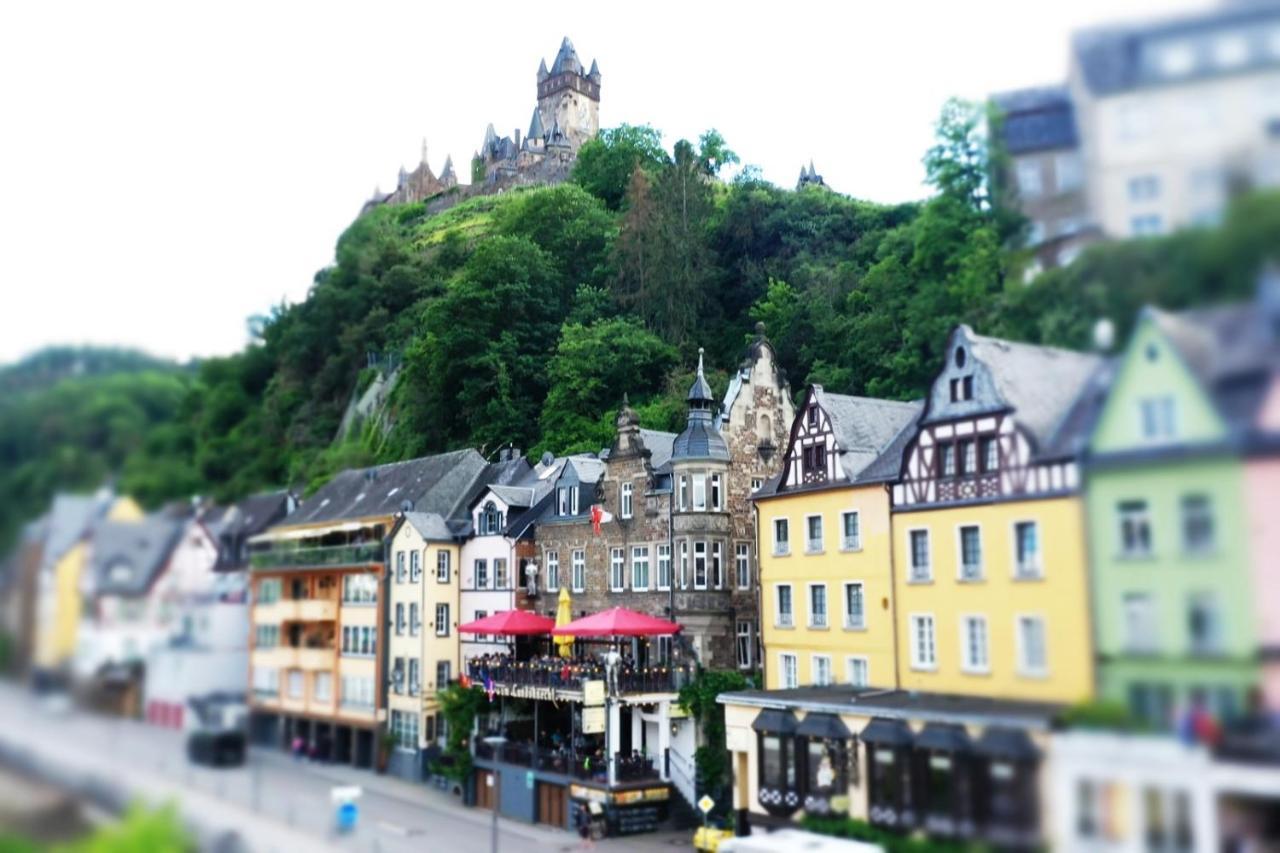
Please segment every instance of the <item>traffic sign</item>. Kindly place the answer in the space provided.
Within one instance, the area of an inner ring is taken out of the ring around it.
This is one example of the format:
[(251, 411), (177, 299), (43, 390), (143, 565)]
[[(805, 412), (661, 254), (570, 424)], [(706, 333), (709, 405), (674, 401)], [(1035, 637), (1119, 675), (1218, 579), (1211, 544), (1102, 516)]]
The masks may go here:
[(704, 814), (708, 814), (715, 806), (715, 802), (709, 796), (705, 795), (696, 803), (698, 807)]

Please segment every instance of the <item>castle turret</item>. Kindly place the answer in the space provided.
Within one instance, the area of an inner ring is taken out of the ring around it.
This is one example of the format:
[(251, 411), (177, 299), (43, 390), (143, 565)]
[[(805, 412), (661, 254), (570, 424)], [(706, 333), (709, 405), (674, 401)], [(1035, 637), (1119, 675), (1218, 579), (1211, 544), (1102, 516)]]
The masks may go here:
[(556, 122), (575, 151), (585, 140), (595, 136), (599, 129), (598, 107), (600, 96), (600, 72), (597, 64), (593, 62), (590, 74), (583, 66), (571, 41), (565, 36), (547, 77), (543, 78), (540, 70), (537, 89), (539, 110), (543, 127), (547, 128)]
[(397, 189), (403, 188), (407, 182), (408, 173), (402, 164), (398, 172)]
[(594, 58), (587, 76), (589, 80), (593, 82), (598, 86), (601, 81), (601, 74), (599, 70), (598, 65)]
[(688, 414), (686, 427), (675, 439), (672, 452), (673, 463), (691, 460), (704, 460), (729, 461), (728, 447), (717, 426), (715, 412), (715, 401), (708, 383), (705, 378), (703, 365), (704, 351), (700, 347), (698, 365), (695, 379), (687, 395)]
[(545, 135), (541, 118), (541, 112), (535, 107), (532, 117), (527, 136), (527, 140), (540, 142), (544, 139)]
[(545, 59), (541, 59), (537, 74), (537, 82), (540, 84), (546, 80), (550, 75), (545, 62)]
[(445, 163), (442, 172), (439, 178), (440, 183), (446, 188), (452, 188), (458, 184), (458, 180), (452, 160), (451, 155), (447, 155)]

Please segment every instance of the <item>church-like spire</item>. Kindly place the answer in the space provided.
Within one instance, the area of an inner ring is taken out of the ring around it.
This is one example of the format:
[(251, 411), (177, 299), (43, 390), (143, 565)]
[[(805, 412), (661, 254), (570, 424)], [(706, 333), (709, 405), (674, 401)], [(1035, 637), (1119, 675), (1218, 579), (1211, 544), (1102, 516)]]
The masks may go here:
[(698, 408), (709, 409), (714, 402), (711, 390), (705, 378), (703, 361), (704, 357), (704, 349), (700, 347), (698, 351), (699, 358), (695, 380), (687, 396), (691, 408)]
[(426, 165), (428, 161), (428, 144), (425, 135), (422, 140), (421, 155), (420, 164)]
[(541, 59), (539, 68), (537, 74), (537, 81), (540, 83), (549, 77), (550, 75), (545, 62), (545, 59)]
[(527, 139), (542, 139), (544, 136), (544, 130), (539, 109), (535, 107), (527, 135)]
[(672, 460), (676, 462), (687, 460), (729, 460), (729, 452), (725, 440), (718, 430), (714, 417), (715, 403), (711, 389), (704, 375), (704, 351), (700, 347), (698, 364), (695, 379), (687, 395), (688, 410), (686, 427), (673, 442)]
[(594, 58), (587, 76), (589, 79), (598, 84), (600, 82), (601, 76), (596, 60)]

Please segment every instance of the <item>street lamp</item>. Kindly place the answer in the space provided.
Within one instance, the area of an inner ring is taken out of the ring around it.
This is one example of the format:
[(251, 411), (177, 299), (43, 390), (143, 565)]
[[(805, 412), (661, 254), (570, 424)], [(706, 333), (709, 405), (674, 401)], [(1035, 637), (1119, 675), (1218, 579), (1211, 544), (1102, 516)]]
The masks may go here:
[(500, 735), (484, 737), (484, 742), (494, 749), (495, 760), (494, 773), (492, 778), (494, 789), (494, 799), (492, 809), (491, 836), (491, 853), (498, 853), (498, 817), (500, 801), (500, 765), (502, 758), (502, 751), (507, 739)]

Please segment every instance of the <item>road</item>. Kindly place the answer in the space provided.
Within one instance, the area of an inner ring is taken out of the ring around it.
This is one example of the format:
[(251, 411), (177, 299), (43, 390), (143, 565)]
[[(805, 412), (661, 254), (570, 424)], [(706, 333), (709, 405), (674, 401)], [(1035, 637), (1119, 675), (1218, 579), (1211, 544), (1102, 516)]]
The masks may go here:
[[(232, 832), (249, 850), (288, 853), (301, 850), (420, 851), (426, 846), (451, 853), (487, 853), (490, 849), (490, 812), (463, 807), (456, 797), (424, 786), (347, 767), (299, 762), (280, 752), (253, 749), (245, 767), (216, 770), (187, 763), (181, 734), (135, 721), (79, 713), (50, 714), (28, 693), (10, 684), (0, 684), (0, 750), (66, 779), (76, 779), (154, 804), (173, 801), (200, 830), (208, 847), (215, 837)], [(501, 819), (499, 849), (527, 853), (575, 850), (578, 839), (570, 833)], [(336, 785), (359, 785), (364, 792), (360, 802), (360, 826), (353, 835), (333, 838), (329, 790)], [(639, 853), (686, 848), (689, 835), (662, 834), (606, 840), (597, 849), (611, 853)]]

